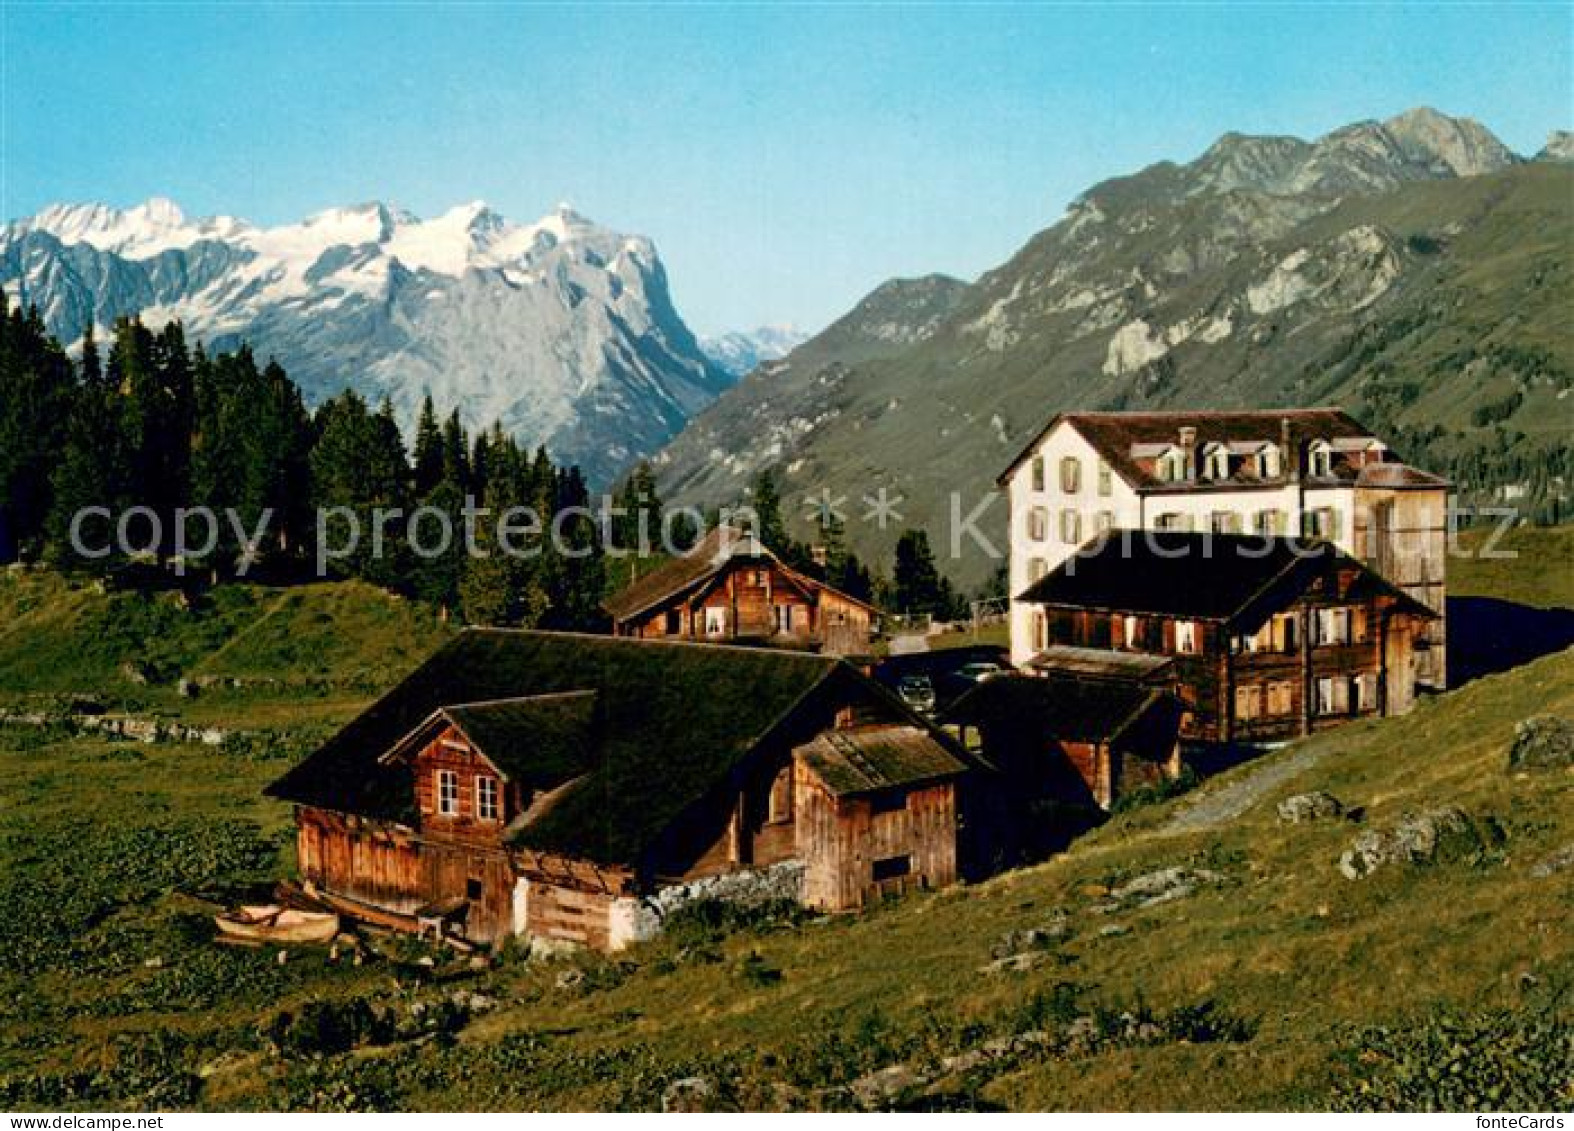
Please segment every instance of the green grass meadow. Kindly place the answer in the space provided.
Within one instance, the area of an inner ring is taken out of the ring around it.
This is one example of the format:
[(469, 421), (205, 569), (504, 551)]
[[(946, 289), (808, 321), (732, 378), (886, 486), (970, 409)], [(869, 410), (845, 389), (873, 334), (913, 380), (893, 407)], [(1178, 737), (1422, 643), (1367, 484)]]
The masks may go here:
[[(1574, 770), (1510, 771), (1506, 757), (1516, 721), (1538, 714), (1574, 715), (1574, 653), (1559, 653), (1428, 700), (1402, 719), (1356, 724), (1309, 739), (1322, 758), (1224, 827), (1176, 834), (1165, 825), (1196, 794), (1124, 813), (1053, 860), (976, 885), (905, 898), (854, 916), (691, 916), (657, 941), (620, 956), (530, 960), (508, 949), (483, 968), (402, 940), (373, 940), (365, 952), (226, 948), (212, 942), (211, 912), (291, 874), (290, 810), (260, 797), (261, 787), (426, 654), (450, 630), (422, 608), (361, 585), (224, 588), (191, 603), (171, 594), (106, 594), (45, 572), (0, 573), (0, 707), (40, 709), (81, 697), (111, 709), (237, 731), (219, 746), (117, 741), (64, 727), (0, 726), (0, 1107), (16, 1110), (191, 1108), (358, 1110), (658, 1108), (675, 1080), (703, 1078), (700, 1106), (715, 1108), (1241, 1109), (1416, 1108), (1527, 1110), (1574, 1107), (1574, 871), (1544, 865), (1574, 843)], [(1479, 850), (1350, 882), (1335, 863), (1356, 834), (1437, 805), (1456, 805), (1499, 835)], [(1566, 604), (1566, 578), (1540, 554), (1454, 573), (1455, 591)], [(1111, 898), (1125, 881), (1173, 865), (1214, 875), (1187, 897), (1143, 907)], [(1281, 825), (1275, 801), (1317, 787), (1362, 810), (1362, 820)], [(892, 1064), (922, 1068), (921, 1078), (869, 1104), (852, 1084)], [(1020, 969), (985, 973), (1005, 935), (1048, 925)], [(1570, 547), (1568, 530), (1515, 535), (1536, 548)], [(1228, 788), (1261, 761), (1203, 784), (1202, 792)], [(1034, 1046), (1032, 1033), (1081, 1033)], [(188, 699), (180, 680), (209, 679)], [(1300, 743), (1267, 757), (1304, 756)]]

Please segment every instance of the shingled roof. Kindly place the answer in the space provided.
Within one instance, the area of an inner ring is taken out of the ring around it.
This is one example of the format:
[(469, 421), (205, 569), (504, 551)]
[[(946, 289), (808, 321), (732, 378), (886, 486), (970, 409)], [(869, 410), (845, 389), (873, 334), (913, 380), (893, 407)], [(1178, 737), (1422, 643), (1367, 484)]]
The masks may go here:
[[(541, 769), (517, 740), (541, 720), (542, 704), (518, 701), (567, 692), (595, 692), (595, 741), (585, 755), (586, 771), (542, 817), (513, 832), (517, 843), (607, 863), (632, 863), (686, 809), (726, 779), (730, 771), (782, 727), (808, 696), (846, 680), (850, 695), (890, 701), (888, 695), (836, 658), (790, 651), (515, 630), (471, 629), (462, 633), (339, 733), (267, 789), (269, 796), (301, 804), (409, 824), (416, 817), (408, 764), (381, 757), (441, 709), (481, 746), (510, 751), (515, 771), (528, 775)], [(572, 759), (569, 741), (554, 744), (550, 760)], [(560, 739), (578, 724), (565, 704)]]
[(1156, 709), (1181, 710), (1183, 705), (1172, 693), (1130, 681), (1093, 681), (1020, 675), (1007, 675), (984, 681), (959, 698), (947, 713), (947, 720), (972, 726), (1006, 725), (1068, 741), (1105, 742), (1114, 740), (1145, 714)]
[(1328, 542), (1292, 538), (1195, 532), (1118, 530), (1089, 543), (1017, 597), (1020, 601), (1040, 604), (1228, 622), (1244, 629), (1255, 628), (1274, 608), (1275, 595), (1299, 592), (1336, 564), (1358, 569), (1357, 592), (1382, 592), (1399, 599), (1407, 611), (1430, 617), (1431, 611)]
[(926, 730), (912, 726), (881, 726), (839, 731), (826, 731), (798, 750), (802, 759), (834, 796), (854, 796), (900, 786), (911, 786), (956, 777), (967, 768)]
[[(1220, 441), (1241, 452), (1246, 445), (1281, 442), (1284, 427), (1288, 426), (1293, 451), (1284, 454), (1292, 459), (1314, 440), (1341, 441), (1376, 440), (1370, 430), (1340, 408), (1320, 408), (1243, 411), (1144, 412), (1081, 412), (1058, 414), (1040, 430), (996, 480), (1002, 487), (1014, 471), (1037, 450), (1045, 437), (1061, 422), (1069, 423), (1097, 450), (1101, 458), (1127, 482), (1140, 489), (1194, 489), (1199, 483), (1164, 484), (1142, 468), (1132, 449), (1152, 453), (1177, 443), (1181, 426), (1194, 428), (1198, 449)], [(1354, 479), (1354, 471), (1346, 469), (1334, 477)], [(1253, 480), (1251, 473), (1242, 471), (1235, 480)]]

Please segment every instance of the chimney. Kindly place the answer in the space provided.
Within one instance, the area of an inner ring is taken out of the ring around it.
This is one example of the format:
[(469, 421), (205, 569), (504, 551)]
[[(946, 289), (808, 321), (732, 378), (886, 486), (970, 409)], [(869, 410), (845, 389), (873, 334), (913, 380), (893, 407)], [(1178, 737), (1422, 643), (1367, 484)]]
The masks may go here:
[(1185, 479), (1193, 480), (1197, 477), (1196, 458), (1196, 447), (1197, 431), (1195, 427), (1187, 425), (1179, 427), (1179, 445), (1183, 453), (1185, 474)]
[(1301, 454), (1293, 443), (1291, 424), (1289, 417), (1282, 417), (1280, 423), (1280, 438), (1281, 458), (1287, 471), (1288, 478), (1291, 483), (1299, 483), (1301, 476)]

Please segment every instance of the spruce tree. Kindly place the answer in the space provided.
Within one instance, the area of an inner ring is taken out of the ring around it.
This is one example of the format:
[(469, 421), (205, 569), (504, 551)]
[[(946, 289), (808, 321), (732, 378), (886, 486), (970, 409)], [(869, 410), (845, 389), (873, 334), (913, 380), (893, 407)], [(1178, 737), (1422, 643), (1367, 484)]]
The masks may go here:
[(438, 423), (432, 398), (428, 392), (423, 401), (415, 433), (413, 455), (414, 460), (413, 481), (415, 499), (425, 499), (442, 480), (444, 460), (443, 451), (443, 433)]

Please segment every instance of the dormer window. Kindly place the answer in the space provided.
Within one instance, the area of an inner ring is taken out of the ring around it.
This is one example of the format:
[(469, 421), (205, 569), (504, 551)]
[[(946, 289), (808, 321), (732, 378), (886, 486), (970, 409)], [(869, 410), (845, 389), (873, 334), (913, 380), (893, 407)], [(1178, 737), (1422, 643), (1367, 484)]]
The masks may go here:
[(1325, 441), (1316, 441), (1310, 447), (1308, 453), (1308, 473), (1314, 477), (1327, 477), (1332, 474), (1333, 454), (1331, 446)]
[(1169, 449), (1157, 458), (1156, 465), (1156, 477), (1163, 482), (1178, 482), (1183, 480), (1185, 476), (1185, 454), (1176, 449)]
[(1209, 444), (1205, 450), (1204, 459), (1204, 476), (1209, 479), (1216, 480), (1223, 480), (1229, 478), (1230, 473), (1228, 448), (1223, 443)]
[(1255, 474), (1262, 479), (1274, 479), (1279, 477), (1281, 473), (1281, 456), (1279, 448), (1272, 444), (1267, 444), (1255, 454)]

